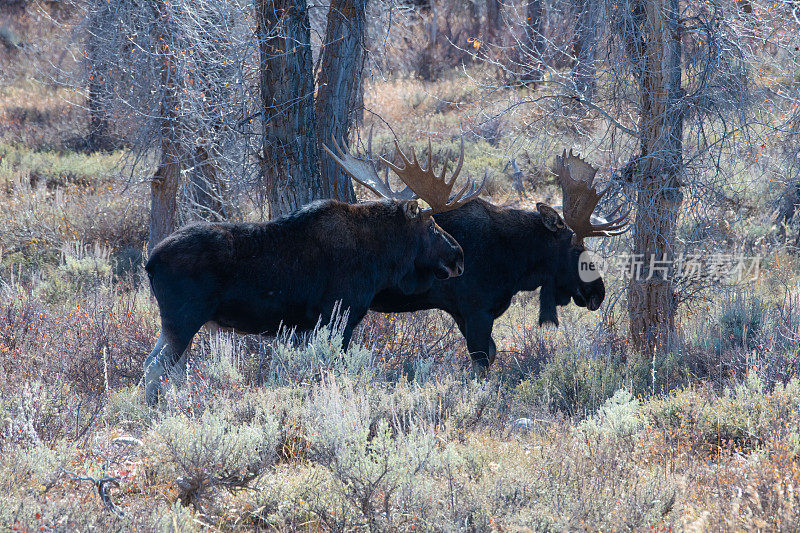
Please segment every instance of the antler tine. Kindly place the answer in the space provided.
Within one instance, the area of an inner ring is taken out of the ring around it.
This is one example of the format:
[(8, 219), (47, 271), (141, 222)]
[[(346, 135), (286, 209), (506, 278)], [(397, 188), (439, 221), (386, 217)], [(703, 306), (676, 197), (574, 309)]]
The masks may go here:
[(379, 176), (372, 160), (371, 142), (372, 136), (371, 131), (368, 141), (368, 155), (364, 159), (351, 155), (346, 148), (346, 143), (342, 142), (343, 148), (333, 135), (331, 139), (338, 155), (331, 151), (329, 147), (323, 143), (323, 148), (350, 177), (380, 197), (402, 200), (408, 200), (416, 198), (414, 192), (407, 186), (400, 192), (394, 191), (388, 181), (388, 174), (383, 181)]
[(456, 208), (468, 202), (480, 193), (485, 182), (485, 178), (478, 188), (471, 179), (464, 185), (455, 196), (450, 196), (456, 180), (463, 166), (464, 154), (464, 146), (462, 137), (458, 164), (450, 179), (446, 178), (446, 163), (439, 176), (433, 171), (432, 144), (429, 138), (429, 148), (427, 158), (427, 168), (422, 168), (413, 146), (411, 152), (411, 160), (400, 149), (399, 142), (395, 139), (397, 154), (403, 165), (402, 167), (382, 158), (381, 159), (387, 167), (392, 169), (418, 196), (430, 205), (430, 212), (437, 213), (448, 211)]
[[(373, 156), (372, 147), (372, 143), (374, 126), (371, 126), (367, 142), (367, 156), (370, 160), (374, 160)], [(388, 167), (384, 171), (384, 177), (382, 182), (387, 189), (391, 190), (391, 186), (389, 180)], [(408, 190), (408, 187), (403, 191)]]
[[(488, 172), (485, 171), (483, 178), (480, 185), (476, 187), (476, 183), (472, 180), (468, 180), (458, 193), (450, 198), (450, 203), (459, 206), (469, 201), (482, 190), (485, 185), (486, 180), (488, 176)], [(460, 198), (466, 193), (466, 200), (460, 201)]]
[[(428, 139), (428, 149), (427, 166), (427, 170), (433, 173), (432, 152), (432, 144), (430, 136)], [(445, 162), (442, 169), (442, 173), (440, 179), (444, 179), (444, 175), (447, 166)]]
[[(464, 160), (464, 141), (462, 135), (460, 142), (460, 153), (458, 162), (456, 167), (451, 178), (451, 183), (455, 182), (462, 169)], [(481, 187), (482, 188), (485, 183), (486, 178), (487, 174), (485, 172), (483, 181)]]
[(323, 148), (334, 161), (346, 172), (354, 179), (369, 189), (374, 193), (380, 196), (384, 196), (383, 192), (377, 189), (370, 184), (364, 182), (361, 178), (356, 175), (356, 170), (351, 162), (350, 166), (348, 166), (348, 159), (352, 158), (339, 144), (334, 135), (332, 135), (331, 140), (336, 152), (335, 154), (326, 144), (322, 144)]
[[(617, 229), (617, 226), (622, 227), (628, 223), (627, 219), (633, 209), (629, 208), (626, 212), (618, 217), (603, 224), (597, 225), (595, 227), (606, 230), (613, 230)], [(614, 210), (610, 216), (619, 211), (619, 207)]]

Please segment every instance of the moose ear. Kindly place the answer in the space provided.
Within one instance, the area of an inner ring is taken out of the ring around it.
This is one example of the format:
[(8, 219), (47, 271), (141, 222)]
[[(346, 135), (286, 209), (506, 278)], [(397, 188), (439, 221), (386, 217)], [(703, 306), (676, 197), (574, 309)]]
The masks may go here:
[(409, 200), (404, 204), (403, 209), (405, 214), (408, 219), (415, 219), (419, 217), (420, 213), (418, 202), (415, 200)]
[(552, 232), (556, 232), (561, 229), (565, 228), (565, 224), (561, 217), (555, 209), (541, 202), (536, 204), (538, 212), (541, 214), (542, 221), (546, 228)]

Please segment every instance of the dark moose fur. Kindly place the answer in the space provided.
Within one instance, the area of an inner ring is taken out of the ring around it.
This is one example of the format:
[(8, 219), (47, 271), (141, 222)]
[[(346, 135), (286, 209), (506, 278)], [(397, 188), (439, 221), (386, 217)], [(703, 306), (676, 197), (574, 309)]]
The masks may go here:
[(385, 200), (351, 205), (332, 200), (324, 200), (312, 204), (291, 215), (267, 223), (198, 223), (180, 229), (155, 246), (146, 267), (159, 306), (162, 324), (161, 338), (145, 363), (146, 396), (149, 403), (156, 402), (160, 389), (160, 380), (180, 361), (185, 366), (183, 355), (197, 331), (209, 321), (245, 333), (275, 334), (280, 324), (300, 330), (310, 330), (320, 321), (327, 323), (337, 302), (350, 313), (344, 331), (344, 345), (348, 344), (354, 326), (362, 319), (375, 295), (390, 286), (398, 294), (427, 291), (435, 279), (458, 275), (463, 271), (463, 252), (455, 240), (435, 224), (430, 215), (420, 213), (416, 201), (402, 202)]
[(370, 308), (380, 312), (406, 312), (432, 308), (444, 310), (452, 316), (465, 338), (476, 370), (485, 370), (495, 359), (496, 347), (491, 335), (494, 321), (508, 309), (512, 298), (518, 291), (533, 291), (541, 286), (539, 324), (549, 323), (558, 324), (557, 307), (568, 304), (571, 298), (578, 306), (596, 310), (604, 300), (605, 290), (602, 277), (586, 284), (579, 277), (579, 257), (585, 248), (571, 244), (572, 232), (555, 211), (544, 206), (543, 213), (495, 206), (481, 199), (476, 199), (455, 210), (435, 215), (437, 223), (460, 243), (465, 254), (465, 272), (459, 277), (435, 282), (429, 289), (413, 294), (405, 294), (393, 288), (378, 293)]

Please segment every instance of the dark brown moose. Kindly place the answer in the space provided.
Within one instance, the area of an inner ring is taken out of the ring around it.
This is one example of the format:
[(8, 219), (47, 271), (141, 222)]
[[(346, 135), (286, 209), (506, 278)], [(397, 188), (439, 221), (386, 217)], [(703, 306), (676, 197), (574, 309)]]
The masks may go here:
[[(478, 198), (468, 200), (454, 210), (437, 214), (436, 222), (459, 242), (465, 254), (465, 274), (459, 277), (434, 282), (430, 288), (413, 293), (403, 292), (394, 287), (379, 292), (369, 308), (381, 312), (408, 312), (425, 309), (442, 309), (452, 316), (465, 338), (476, 371), (484, 372), (495, 359), (496, 347), (492, 337), (493, 322), (509, 308), (512, 297), (518, 292), (540, 289), (540, 305), (539, 324), (551, 323), (558, 325), (557, 307), (573, 302), (592, 311), (599, 309), (605, 295), (604, 283), (599, 274), (581, 276), (580, 269), (590, 272), (595, 271), (583, 242), (586, 237), (615, 235), (624, 231), (628, 212), (609, 222), (594, 223), (592, 213), (605, 192), (597, 193), (593, 185), (597, 170), (581, 158), (565, 151), (556, 161), (555, 169), (564, 198), (563, 219), (556, 210), (542, 203), (537, 203), (537, 212), (497, 206)], [(340, 165), (353, 177), (371, 167), (362, 160), (349, 155), (349, 159), (339, 158)], [(380, 180), (375, 172), (370, 181)], [(358, 161), (358, 166), (349, 161)]]
[[(145, 362), (146, 400), (151, 404), (157, 402), (163, 377), (170, 372), (180, 373), (185, 364), (185, 353), (193, 337), (204, 324), (211, 323), (243, 333), (274, 334), (281, 325), (301, 331), (313, 329), (318, 322), (327, 323), (338, 301), (347, 314), (343, 345), (348, 345), (353, 328), (363, 317), (376, 294), (389, 287), (399, 295), (428, 291), (434, 281), (457, 276), (463, 272), (463, 253), (458, 243), (435, 223), (431, 215), (455, 207), (446, 200), (442, 203), (439, 195), (421, 195), (433, 208), (423, 211), (409, 193), (396, 195), (389, 189), (375, 191), (388, 198), (352, 205), (333, 200), (317, 201), (288, 216), (265, 223), (198, 223), (179, 229), (155, 247), (145, 267), (159, 306), (162, 328), (157, 344)], [(435, 177), (415, 175), (414, 188), (437, 192), (444, 186), (434, 182)], [(375, 183), (364, 184), (375, 190)]]

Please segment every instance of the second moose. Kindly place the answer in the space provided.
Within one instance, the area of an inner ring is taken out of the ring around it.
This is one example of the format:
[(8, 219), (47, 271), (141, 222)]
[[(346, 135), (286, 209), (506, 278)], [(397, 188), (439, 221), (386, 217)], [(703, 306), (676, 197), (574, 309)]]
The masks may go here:
[[(581, 158), (565, 151), (556, 161), (555, 171), (562, 190), (564, 205), (564, 219), (551, 207), (538, 202), (536, 212), (494, 205), (478, 198), (462, 203), (456, 209), (435, 215), (437, 223), (458, 241), (465, 253), (465, 272), (463, 276), (434, 282), (429, 288), (413, 293), (405, 293), (391, 287), (379, 292), (371, 304), (371, 309), (387, 313), (439, 309), (451, 315), (465, 338), (476, 371), (483, 373), (496, 358), (496, 345), (492, 338), (493, 323), (509, 308), (513, 296), (519, 292), (540, 289), (539, 324), (558, 324), (557, 307), (573, 302), (592, 311), (599, 308), (605, 296), (604, 281), (599, 275), (582, 276), (580, 272), (596, 272), (584, 244), (584, 238), (613, 235), (623, 232), (628, 212), (610, 221), (596, 221), (592, 214), (607, 189), (598, 193), (593, 186), (597, 170)], [(388, 187), (386, 180), (379, 178), (370, 147), (366, 158), (340, 153), (336, 160), (355, 179), (381, 189)], [(413, 163), (400, 152), (407, 174), (423, 174), (413, 155)], [(385, 165), (397, 171), (397, 167), (383, 160)], [(422, 196), (424, 187), (413, 189)], [(431, 157), (429, 148), (428, 173), (431, 167)], [(404, 182), (414, 184), (404, 175)]]

